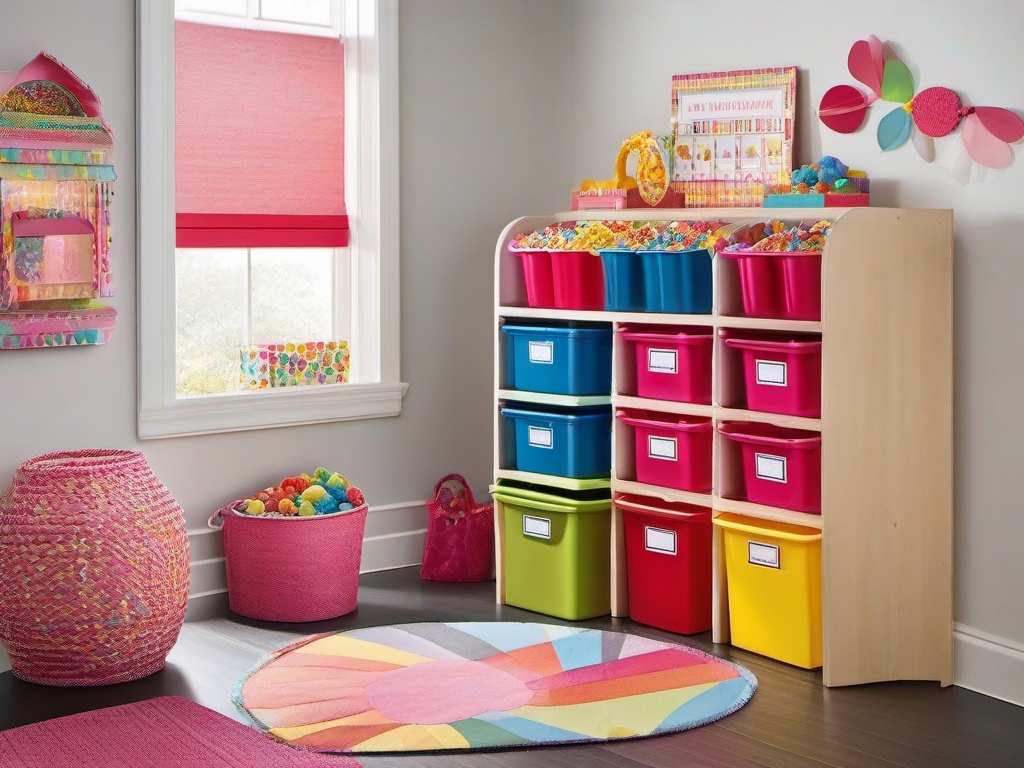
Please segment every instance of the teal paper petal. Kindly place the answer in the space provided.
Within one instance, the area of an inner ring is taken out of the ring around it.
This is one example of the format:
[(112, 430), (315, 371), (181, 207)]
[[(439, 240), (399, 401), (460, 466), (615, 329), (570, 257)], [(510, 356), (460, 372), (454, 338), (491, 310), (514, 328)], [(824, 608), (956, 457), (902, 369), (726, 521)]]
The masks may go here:
[(912, 119), (911, 114), (902, 108), (898, 107), (883, 117), (878, 126), (877, 131), (878, 144), (883, 151), (887, 151), (899, 148), (909, 139), (912, 126)]

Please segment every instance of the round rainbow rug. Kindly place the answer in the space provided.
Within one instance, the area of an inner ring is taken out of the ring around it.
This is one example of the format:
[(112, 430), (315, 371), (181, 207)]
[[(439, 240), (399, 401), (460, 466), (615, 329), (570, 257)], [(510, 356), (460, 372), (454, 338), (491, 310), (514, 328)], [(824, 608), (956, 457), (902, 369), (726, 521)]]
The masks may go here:
[(460, 622), (456, 623), (419, 623), (372, 627), (308, 637), (275, 652), (244, 676), (234, 691), (235, 704), (273, 738), (310, 750), (345, 753), (383, 753), (508, 748), (641, 738), (694, 728), (724, 717), (745, 705), (758, 684), (750, 671), (690, 648), (623, 633), (534, 623)]

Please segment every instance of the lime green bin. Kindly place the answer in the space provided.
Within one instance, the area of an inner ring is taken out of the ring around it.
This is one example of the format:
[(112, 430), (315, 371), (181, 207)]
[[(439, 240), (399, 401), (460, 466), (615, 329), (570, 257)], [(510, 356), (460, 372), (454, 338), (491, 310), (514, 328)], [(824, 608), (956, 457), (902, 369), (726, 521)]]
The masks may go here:
[(610, 550), (611, 502), (608, 489), (571, 491), (500, 480), (491, 490), (492, 496), (503, 505), (504, 537), (505, 598), (507, 604), (555, 617), (576, 621), (610, 613)]

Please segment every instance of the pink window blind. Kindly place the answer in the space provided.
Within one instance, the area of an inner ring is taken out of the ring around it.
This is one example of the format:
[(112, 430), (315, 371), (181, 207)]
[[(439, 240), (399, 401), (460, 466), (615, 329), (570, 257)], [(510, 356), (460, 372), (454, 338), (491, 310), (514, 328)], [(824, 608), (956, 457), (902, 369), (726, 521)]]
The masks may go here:
[(175, 23), (176, 158), (177, 246), (182, 247), (240, 247), (343, 246), (348, 244), (348, 221), (344, 200), (344, 67), (342, 42), (337, 39), (223, 27), (179, 21)]

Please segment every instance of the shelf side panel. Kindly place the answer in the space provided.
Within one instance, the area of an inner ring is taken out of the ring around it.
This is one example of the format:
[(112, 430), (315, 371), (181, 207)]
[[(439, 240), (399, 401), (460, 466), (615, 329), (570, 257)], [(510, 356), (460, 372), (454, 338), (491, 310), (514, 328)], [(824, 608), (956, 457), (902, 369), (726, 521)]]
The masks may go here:
[(849, 211), (836, 225), (826, 248), (823, 266), (823, 535), (824, 684), (832, 686), (896, 679), (938, 680), (943, 686), (952, 683), (952, 214), (951, 210), (868, 209)]

